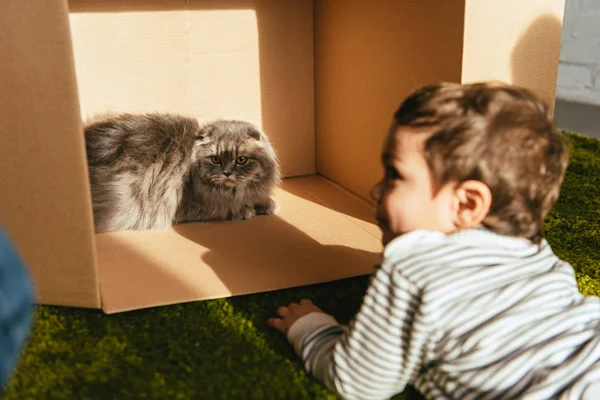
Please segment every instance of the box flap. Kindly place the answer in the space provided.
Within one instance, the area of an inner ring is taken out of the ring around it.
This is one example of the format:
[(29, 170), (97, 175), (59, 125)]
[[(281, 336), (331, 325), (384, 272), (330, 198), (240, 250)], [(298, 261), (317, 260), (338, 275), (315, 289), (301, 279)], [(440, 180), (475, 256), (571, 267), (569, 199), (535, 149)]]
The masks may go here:
[(562, 24), (564, 9), (564, 0), (515, 0), (493, 1), (466, 0), (462, 82), (470, 82), (488, 80), (497, 80), (512, 83), (532, 89), (552, 108), (554, 107), (562, 31)]
[(47, 304), (101, 307), (96, 277), (91, 204), (73, 61), (66, 1), (32, 1), (9, 0), (0, 2), (0, 190), (0, 220), (19, 249), (31, 271), (36, 288), (38, 301)]
[(165, 231), (99, 233), (97, 239), (103, 310), (108, 313), (169, 304), (267, 291), (328, 281), (371, 273), (379, 258), (381, 247), (379, 228), (373, 224), (374, 214), (372, 207), (351, 196), (330, 181), (318, 176), (311, 176), (285, 180), (276, 197), (282, 208), (277, 215), (255, 217), (246, 221), (182, 224)]

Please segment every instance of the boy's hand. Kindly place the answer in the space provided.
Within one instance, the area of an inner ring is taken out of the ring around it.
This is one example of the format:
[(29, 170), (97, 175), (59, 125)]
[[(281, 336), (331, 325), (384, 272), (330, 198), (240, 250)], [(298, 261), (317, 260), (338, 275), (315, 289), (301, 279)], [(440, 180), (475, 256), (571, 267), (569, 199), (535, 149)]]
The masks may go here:
[(287, 306), (282, 306), (277, 309), (276, 313), (280, 318), (272, 318), (268, 320), (268, 324), (284, 335), (286, 335), (291, 325), (301, 317), (312, 312), (324, 312), (313, 304), (310, 300), (302, 299), (299, 304), (297, 303), (291, 303)]

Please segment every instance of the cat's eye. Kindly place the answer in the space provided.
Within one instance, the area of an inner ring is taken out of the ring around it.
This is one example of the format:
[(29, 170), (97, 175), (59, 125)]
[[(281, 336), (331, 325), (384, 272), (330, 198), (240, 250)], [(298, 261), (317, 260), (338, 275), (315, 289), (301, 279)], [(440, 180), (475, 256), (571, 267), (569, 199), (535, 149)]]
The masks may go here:
[(212, 163), (217, 164), (221, 164), (221, 160), (220, 157), (216, 156), (211, 156), (210, 159)]
[(249, 158), (242, 156), (240, 156), (236, 158), (236, 164), (241, 165), (243, 165), (247, 163), (248, 159)]

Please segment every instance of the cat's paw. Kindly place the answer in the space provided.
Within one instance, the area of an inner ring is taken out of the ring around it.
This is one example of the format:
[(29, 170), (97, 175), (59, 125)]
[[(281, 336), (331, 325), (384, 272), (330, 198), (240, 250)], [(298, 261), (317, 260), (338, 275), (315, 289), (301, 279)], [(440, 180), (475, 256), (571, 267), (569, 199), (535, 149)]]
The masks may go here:
[(256, 215), (256, 212), (253, 206), (244, 206), (244, 207), (236, 212), (232, 212), (232, 220), (247, 220), (251, 218)]
[(256, 204), (254, 207), (257, 215), (267, 215), (276, 214), (280, 208), (278, 204), (275, 200), (271, 199), (267, 199), (269, 200), (264, 204)]

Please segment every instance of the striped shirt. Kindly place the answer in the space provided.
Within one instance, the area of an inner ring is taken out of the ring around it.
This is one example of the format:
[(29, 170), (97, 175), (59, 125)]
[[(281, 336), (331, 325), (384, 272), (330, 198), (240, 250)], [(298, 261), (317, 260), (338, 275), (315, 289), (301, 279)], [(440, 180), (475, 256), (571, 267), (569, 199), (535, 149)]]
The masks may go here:
[(361, 308), (348, 326), (339, 325), (330, 315), (313, 312), (297, 320), (289, 329), (288, 339), (303, 360), (308, 371), (347, 399), (384, 399), (402, 391), (407, 384), (414, 385), (427, 399), (575, 399), (588, 398), (600, 379), (600, 298), (584, 297), (578, 290), (572, 266), (555, 256), (545, 240), (538, 247), (527, 240), (498, 235), (484, 229), (474, 229), (448, 235), (436, 232), (414, 231), (395, 239), (386, 246), (381, 264), (372, 277)]

